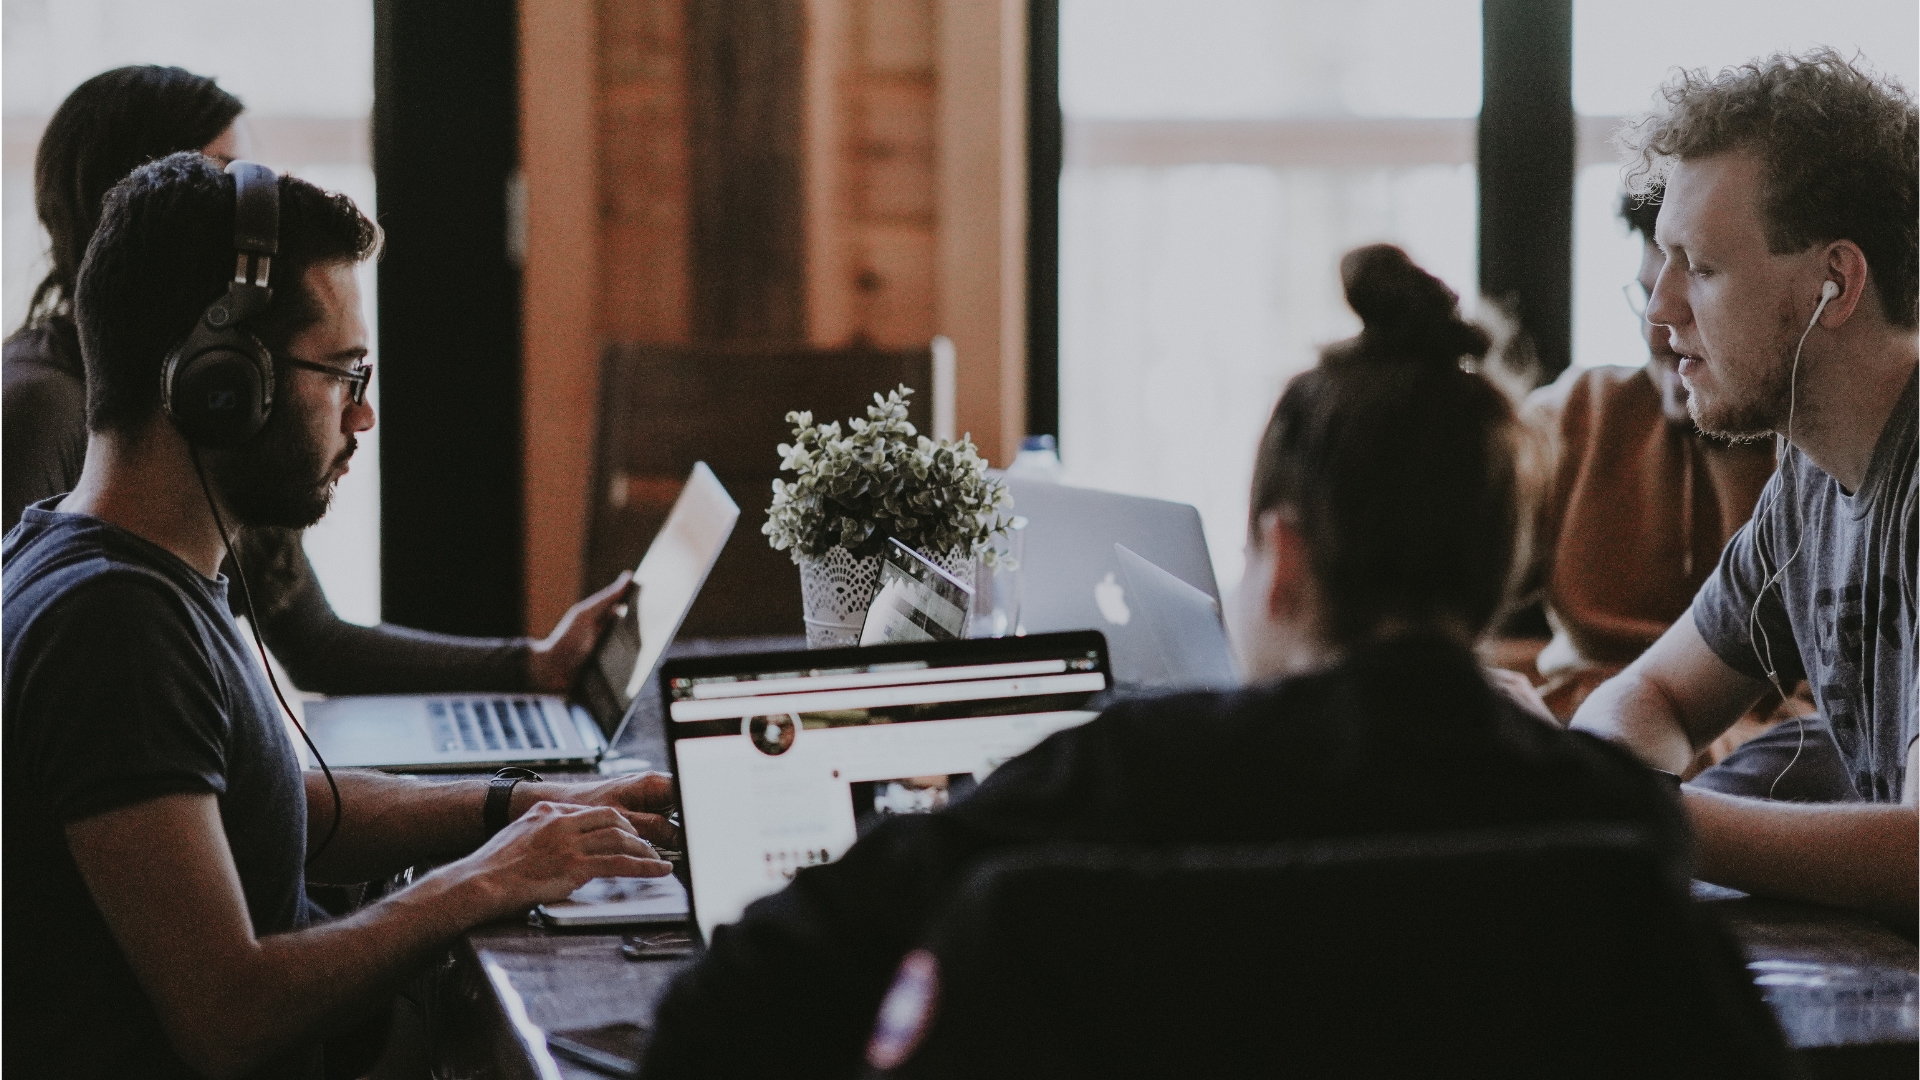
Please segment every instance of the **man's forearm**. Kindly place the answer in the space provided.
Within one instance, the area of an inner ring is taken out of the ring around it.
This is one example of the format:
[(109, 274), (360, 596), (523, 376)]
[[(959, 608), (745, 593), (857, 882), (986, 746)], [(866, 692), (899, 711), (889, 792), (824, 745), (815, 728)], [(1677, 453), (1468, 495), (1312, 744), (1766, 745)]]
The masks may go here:
[[(469, 853), (487, 840), (482, 813), (489, 783), (487, 779), (431, 780), (395, 776), (368, 770), (337, 770), (333, 773), (340, 790), (342, 813), (339, 832), (308, 872), (313, 881), (351, 883), (381, 879), (415, 865), (444, 863)], [(309, 851), (325, 840), (332, 823), (333, 799), (323, 775), (311, 770), (305, 776), (309, 810)], [(565, 801), (570, 785), (524, 781), (514, 786), (507, 820), (513, 820), (539, 800)]]
[(1911, 923), (1920, 905), (1920, 816), (1913, 805), (1801, 804), (1749, 799), (1687, 788), (1683, 799), (1698, 840), (1698, 875), (1706, 880), (1757, 894), (1843, 906)]
[(1569, 727), (1589, 732), (1624, 746), (1650, 766), (1677, 774), (1683, 771), (1698, 749), (1719, 735), (1755, 702), (1767, 684), (1728, 667), (1706, 644), (1698, 632), (1690, 609), (1652, 646), (1619, 675), (1596, 688), (1576, 713)]
[(1578, 709), (1569, 725), (1572, 730), (1583, 730), (1624, 747), (1649, 766), (1679, 775), (1687, 767), (1695, 752), (1671, 702), (1651, 682), (1633, 677), (1632, 669), (1598, 686)]
[[(486, 780), (422, 780), (360, 770), (336, 770), (333, 775), (340, 792), (340, 829), (308, 872), (311, 880), (342, 883), (376, 880), (416, 864), (446, 862), (465, 854), (483, 842), (482, 809), (486, 791)], [(309, 852), (325, 841), (332, 827), (334, 800), (324, 776), (316, 771), (306, 773)]]
[(219, 1017), (213, 1031), (194, 1025), (185, 1029), (205, 1035), (193, 1057), (203, 1064), (231, 1062), (236, 1070), (254, 1066), (269, 1046), (293, 1044), (332, 1030), (358, 1010), (384, 1007), (389, 995), (465, 929), (494, 915), (484, 883), (462, 868), (447, 868), (380, 902), (344, 918), (301, 931), (261, 938), (247, 962), (227, 970), (236, 978), (209, 981), (203, 989), (204, 1015)]

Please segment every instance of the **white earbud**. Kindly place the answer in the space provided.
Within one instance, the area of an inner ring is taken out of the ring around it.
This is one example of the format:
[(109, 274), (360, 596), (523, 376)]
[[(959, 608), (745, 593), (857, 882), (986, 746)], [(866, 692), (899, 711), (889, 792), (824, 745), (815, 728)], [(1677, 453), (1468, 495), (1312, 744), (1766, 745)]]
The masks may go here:
[(1831, 280), (1823, 281), (1820, 295), (1823, 302), (1831, 300), (1839, 296), (1840, 288), (1837, 282)]

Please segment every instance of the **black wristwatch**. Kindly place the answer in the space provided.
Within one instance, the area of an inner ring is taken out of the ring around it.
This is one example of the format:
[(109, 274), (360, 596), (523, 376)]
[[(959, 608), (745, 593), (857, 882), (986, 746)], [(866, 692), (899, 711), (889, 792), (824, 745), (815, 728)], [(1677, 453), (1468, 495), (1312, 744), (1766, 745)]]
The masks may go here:
[(489, 782), (483, 809), (483, 824), (488, 839), (505, 828), (510, 821), (510, 803), (513, 787), (523, 780), (542, 781), (543, 777), (532, 770), (520, 767), (505, 767), (496, 772)]

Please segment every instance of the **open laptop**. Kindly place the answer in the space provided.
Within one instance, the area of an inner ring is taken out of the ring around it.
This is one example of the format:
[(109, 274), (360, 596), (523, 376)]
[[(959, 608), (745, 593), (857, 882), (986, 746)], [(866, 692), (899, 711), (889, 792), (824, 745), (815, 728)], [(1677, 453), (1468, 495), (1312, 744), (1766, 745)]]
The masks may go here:
[(343, 696), (309, 702), (304, 708), (308, 733), (329, 765), (412, 771), (474, 771), (506, 765), (592, 767), (616, 745), (641, 688), (672, 641), (739, 517), (738, 507), (705, 463), (698, 463), (634, 574), (635, 592), (623, 616), (607, 631), (582, 674), (579, 703), (551, 694), (457, 693)]
[(1143, 625), (1153, 645), (1152, 662), (1141, 670), (1140, 684), (1157, 688), (1231, 689), (1241, 684), (1238, 670), (1226, 633), (1219, 604), (1210, 596), (1116, 542), (1113, 546), (1121, 566), (1136, 621)]
[(1166, 684), (1159, 672), (1159, 643), (1136, 613), (1135, 595), (1115, 545), (1122, 545), (1217, 602), (1219, 594), (1198, 510), (1185, 504), (1010, 477), (1005, 480), (1013, 500), (1012, 512), (1028, 519), (1020, 559), (1023, 596), (1020, 607), (1020, 632), (1027, 634), (1089, 628), (1101, 629), (1108, 637), (1116, 680), (1128, 688), (1156, 688)]
[(1110, 685), (1104, 639), (1095, 631), (1022, 637), (909, 643), (815, 651), (675, 659), (662, 666), (661, 681), (668, 747), (679, 791), (693, 914), (702, 937), (711, 942), (715, 927), (736, 921), (748, 904), (783, 887), (799, 868), (833, 862), (873, 825), (891, 815), (933, 812), (962, 797), (1001, 764), (1023, 753), (1050, 734), (1091, 720), (1088, 701)]

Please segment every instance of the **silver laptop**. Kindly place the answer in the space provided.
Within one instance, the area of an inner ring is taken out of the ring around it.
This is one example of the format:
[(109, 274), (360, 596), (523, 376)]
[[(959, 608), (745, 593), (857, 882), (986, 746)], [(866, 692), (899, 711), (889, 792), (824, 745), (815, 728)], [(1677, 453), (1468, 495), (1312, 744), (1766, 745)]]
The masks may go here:
[(1217, 602), (1218, 590), (1198, 510), (1187, 504), (1007, 477), (1014, 513), (1028, 519), (1021, 555), (1022, 596), (1019, 621), (1022, 634), (1095, 628), (1107, 635), (1116, 680), (1125, 687), (1159, 687), (1159, 644), (1136, 614), (1134, 593), (1115, 547), (1119, 543)]
[(1140, 684), (1157, 688), (1232, 689), (1241, 681), (1225, 629), (1219, 604), (1211, 597), (1118, 543), (1113, 546), (1120, 562), (1136, 620), (1144, 626), (1154, 646), (1152, 662), (1141, 674)]
[(610, 754), (633, 710), (632, 705), (679, 628), (739, 517), (738, 507), (705, 463), (698, 463), (634, 574), (635, 595), (599, 644), (582, 675), (577, 703), (553, 694), (456, 693), (347, 696), (309, 702), (304, 709), (309, 734), (329, 765), (413, 771), (472, 771), (506, 765), (591, 767)]
[(704, 939), (711, 941), (715, 927), (737, 921), (748, 903), (782, 888), (800, 869), (834, 862), (868, 831), (892, 815), (933, 813), (966, 796), (998, 766), (1025, 752), (1050, 734), (1092, 720), (1091, 700), (1109, 686), (1103, 639), (1097, 632), (907, 643), (802, 652), (678, 658), (663, 665), (660, 680), (669, 749), (680, 798), (693, 916)]

